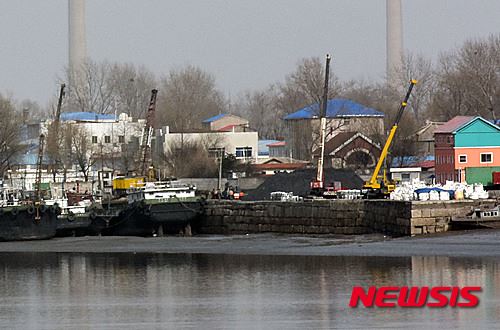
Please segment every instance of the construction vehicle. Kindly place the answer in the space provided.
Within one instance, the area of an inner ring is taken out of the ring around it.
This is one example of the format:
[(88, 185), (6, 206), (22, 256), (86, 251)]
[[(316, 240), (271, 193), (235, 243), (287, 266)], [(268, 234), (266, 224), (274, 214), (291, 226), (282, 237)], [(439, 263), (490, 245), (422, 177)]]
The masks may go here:
[(55, 135), (57, 138), (57, 134), (59, 133), (60, 120), (63, 97), (65, 96), (65, 83), (61, 84), (60, 89), (58, 100), (55, 117), (54, 121), (54, 125), (53, 130), (55, 131)]
[[(59, 142), (60, 120), (62, 104), (65, 93), (65, 83), (61, 84), (60, 89), (56, 111), (52, 126), (50, 127), (47, 138), (47, 150), (51, 159), (51, 170), (54, 182), (56, 182), (56, 177), (58, 170), (58, 168), (62, 163), (59, 146)], [(66, 175), (66, 169), (63, 174)], [(63, 185), (64, 185), (65, 178), (64, 176)], [(62, 190), (64, 191), (64, 186)]]
[(326, 116), (328, 97), (328, 92), (329, 70), (330, 62), (331, 58), (329, 54), (326, 54), (326, 60), (325, 77), (323, 99), (321, 104), (320, 115), (320, 156), (318, 160), (317, 170), (317, 174), (315, 179), (311, 181), (310, 186), (310, 195), (315, 196), (322, 197), (325, 190), (324, 183), (324, 155), (326, 131)]
[(155, 181), (155, 176), (151, 153), (151, 145), (154, 128), (156, 102), (158, 90), (153, 88), (151, 92), (151, 97), (146, 116), (146, 121), (140, 142), (140, 149), (139, 160), (137, 168), (138, 175), (121, 177), (113, 179), (113, 194), (116, 196), (125, 196), (128, 189), (142, 187), (146, 181)]
[(151, 95), (150, 103), (148, 109), (146, 117), (146, 124), (143, 131), (141, 142), (141, 176), (145, 177), (146, 176), (149, 180), (153, 181), (155, 177), (154, 170), (152, 163), (151, 150), (151, 144), (154, 127), (155, 116), (156, 102), (158, 90), (153, 88)]
[(385, 144), (370, 180), (364, 183), (363, 189), (366, 189), (366, 198), (386, 198), (395, 188), (395, 182), (387, 178), (385, 168), (380, 176), (380, 172), (382, 167), (386, 159), (400, 121), (409, 99), (411, 92), (417, 81), (411, 78), (408, 89), (403, 101), (402, 101), (394, 123), (391, 129)]

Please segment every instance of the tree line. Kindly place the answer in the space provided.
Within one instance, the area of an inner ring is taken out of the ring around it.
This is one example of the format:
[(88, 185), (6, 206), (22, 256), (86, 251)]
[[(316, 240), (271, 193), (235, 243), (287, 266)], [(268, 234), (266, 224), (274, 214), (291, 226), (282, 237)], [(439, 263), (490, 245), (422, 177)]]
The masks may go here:
[[(229, 112), (248, 118), (251, 128), (258, 131), (260, 139), (282, 139), (285, 135), (286, 129), (283, 117), (303, 107), (320, 101), (323, 93), (324, 65), (322, 57), (313, 57), (300, 60), (293, 71), (283, 79), (264, 88), (242, 92), (232, 101), (217, 87), (215, 75), (196, 66), (190, 65), (174, 69), (163, 75), (156, 74), (145, 67), (129, 64), (88, 61), (80, 70), (78, 75), (68, 69), (59, 81), (69, 82), (70, 87), (62, 111), (87, 111), (99, 113), (126, 113), (135, 118), (144, 118), (152, 88), (159, 88), (156, 126), (168, 125), (173, 132), (201, 128), (201, 121), (216, 114)], [(340, 81), (335, 72), (335, 59), (330, 77), (329, 98), (347, 98), (385, 113), (386, 127), (390, 127), (410, 78), (420, 81), (415, 89), (398, 133), (399, 143), (395, 143), (393, 153), (411, 153), (409, 138), (426, 120), (445, 121), (457, 115), (479, 115), (489, 119), (499, 119), (500, 113), (500, 33), (484, 38), (469, 40), (456, 48), (440, 54), (438, 60), (434, 62), (420, 55), (408, 54), (404, 59), (398, 86), (389, 86), (386, 82), (359, 80)], [(51, 119), (55, 114), (56, 94), (46, 108), (42, 107), (30, 100), (16, 102), (11, 98), (0, 95), (0, 173), (6, 168), (11, 160), (23, 150), (19, 127), (24, 111), (29, 110), (29, 119)]]

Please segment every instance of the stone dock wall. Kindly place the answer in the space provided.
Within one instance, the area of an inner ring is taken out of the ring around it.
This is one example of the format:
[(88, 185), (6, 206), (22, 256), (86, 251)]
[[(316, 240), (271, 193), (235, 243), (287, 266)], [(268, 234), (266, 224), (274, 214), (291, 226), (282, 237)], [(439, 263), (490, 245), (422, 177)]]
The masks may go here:
[(496, 202), (492, 200), (474, 201), (469, 200), (455, 201), (430, 201), (424, 202), (416, 201), (412, 202), (383, 200), (319, 200), (300, 202), (254, 201), (256, 202), (232, 201), (221, 201), (217, 200), (208, 202), (205, 208), (205, 213), (196, 226), (196, 232), (204, 234), (229, 234), (262, 233), (267, 232), (297, 234), (357, 234), (384, 233), (392, 236), (419, 235), (446, 231), (450, 229), (451, 218), (455, 216), (464, 216), (476, 208), (487, 205), (491, 206)]

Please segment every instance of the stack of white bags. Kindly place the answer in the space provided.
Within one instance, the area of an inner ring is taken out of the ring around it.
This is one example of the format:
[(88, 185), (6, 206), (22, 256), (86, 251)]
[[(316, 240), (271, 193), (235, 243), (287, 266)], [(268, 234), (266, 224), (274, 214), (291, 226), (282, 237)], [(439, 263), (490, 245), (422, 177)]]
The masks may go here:
[[(400, 185), (396, 187), (394, 191), (390, 193), (390, 199), (395, 200), (409, 201), (414, 200), (420, 200), (424, 201), (429, 200), (433, 201), (442, 200), (450, 200), (451, 198), (449, 191), (454, 192), (454, 199), (471, 199), (475, 200), (480, 199), (488, 199), (488, 192), (484, 190), (483, 184), (471, 184), (448, 181), (443, 185), (435, 184), (437, 185), (427, 185), (423, 182), (416, 180), (412, 182), (404, 182)], [(415, 191), (423, 188), (429, 188), (429, 192), (421, 192), (417, 194)], [(439, 188), (435, 190), (431, 188)]]

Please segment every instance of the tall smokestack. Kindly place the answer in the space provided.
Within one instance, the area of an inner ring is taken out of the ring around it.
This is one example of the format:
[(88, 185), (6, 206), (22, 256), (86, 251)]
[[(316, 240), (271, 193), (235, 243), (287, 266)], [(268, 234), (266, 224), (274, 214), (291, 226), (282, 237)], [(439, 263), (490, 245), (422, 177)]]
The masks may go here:
[(402, 19), (401, 0), (386, 0), (387, 30), (387, 38), (386, 42), (387, 50), (387, 57), (386, 72), (388, 84), (391, 86), (398, 86), (398, 73), (401, 72), (403, 65), (402, 59), (403, 53), (403, 42)]
[(68, 0), (69, 35), (69, 66), (70, 72), (75, 72), (81, 68), (85, 61), (86, 57), (86, 46), (85, 23), (85, 0)]

